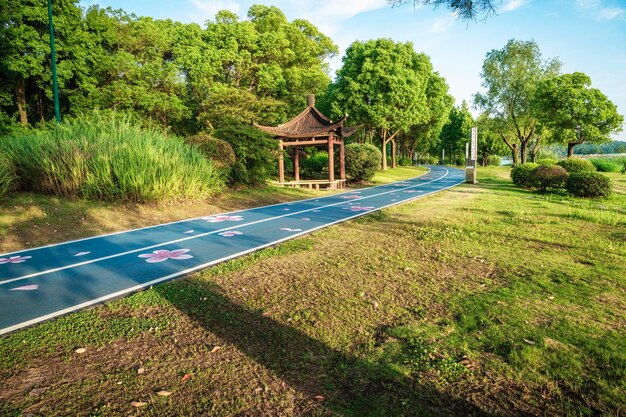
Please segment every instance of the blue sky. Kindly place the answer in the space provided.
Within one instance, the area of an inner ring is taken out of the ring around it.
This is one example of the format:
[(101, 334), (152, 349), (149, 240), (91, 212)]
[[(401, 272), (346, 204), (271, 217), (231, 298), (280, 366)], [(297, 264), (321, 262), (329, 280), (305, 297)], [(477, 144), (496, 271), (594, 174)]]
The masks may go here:
[[(138, 15), (172, 19), (183, 22), (196, 22), (202, 24), (213, 17), (220, 9), (229, 9), (244, 18), (250, 5), (257, 3), (278, 6), (290, 19), (303, 18), (312, 22), (340, 46), (340, 54), (329, 62), (333, 71), (340, 67), (344, 51), (353, 41), (385, 37), (400, 41), (412, 41), (417, 52), (424, 52), (430, 56), (436, 70), (445, 77), (458, 104), (463, 100), (470, 102), (473, 94), (481, 89), (480, 71), (486, 53), (493, 49), (501, 49), (510, 38), (522, 40), (535, 39), (545, 58), (557, 58), (563, 62), (563, 72), (581, 71), (588, 74), (596, 87), (606, 94), (617, 106), (620, 114), (626, 114), (626, 0), (503, 0), (498, 13), (483, 22), (469, 22), (458, 21), (444, 9), (434, 10), (429, 7), (414, 7), (410, 5), (392, 8), (383, 0), (263, 0), (251, 1), (219, 0), (81, 0), (82, 7), (97, 4), (106, 7), (120, 8)], [(621, 132), (615, 139), (626, 140), (626, 132)]]

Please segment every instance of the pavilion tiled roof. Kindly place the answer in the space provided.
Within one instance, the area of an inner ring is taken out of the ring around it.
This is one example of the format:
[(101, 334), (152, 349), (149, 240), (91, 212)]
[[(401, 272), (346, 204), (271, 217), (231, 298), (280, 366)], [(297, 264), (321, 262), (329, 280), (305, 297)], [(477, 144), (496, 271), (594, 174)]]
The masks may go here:
[(309, 95), (307, 108), (291, 120), (287, 122), (274, 127), (270, 126), (265, 126), (254, 123), (254, 126), (274, 136), (290, 138), (310, 138), (322, 136), (328, 136), (330, 132), (334, 132), (338, 137), (347, 137), (351, 135), (356, 131), (358, 127), (344, 127), (343, 124), (348, 116), (345, 116), (334, 122), (319, 111), (314, 105), (314, 98)]

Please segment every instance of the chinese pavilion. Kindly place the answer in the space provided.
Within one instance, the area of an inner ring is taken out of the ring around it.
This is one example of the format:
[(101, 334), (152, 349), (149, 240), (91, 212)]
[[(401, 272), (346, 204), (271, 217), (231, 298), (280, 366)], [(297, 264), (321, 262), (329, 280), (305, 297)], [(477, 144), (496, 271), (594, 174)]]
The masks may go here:
[[(279, 142), (279, 185), (314, 185), (318, 189), (320, 184), (327, 184), (329, 188), (342, 188), (345, 183), (345, 167), (344, 138), (350, 137), (359, 127), (344, 127), (347, 115), (334, 122), (320, 112), (315, 106), (314, 95), (309, 95), (307, 99), (308, 105), (306, 109), (291, 120), (287, 122), (274, 127), (258, 125), (255, 122), (254, 126), (277, 138)], [(327, 148), (329, 164), (329, 176), (328, 181), (300, 181), (299, 164), (299, 155), (298, 148), (307, 146), (314, 146)], [(283, 149), (293, 147), (293, 163), (295, 182), (285, 182)], [(335, 180), (334, 149), (335, 144), (339, 146), (339, 180)]]

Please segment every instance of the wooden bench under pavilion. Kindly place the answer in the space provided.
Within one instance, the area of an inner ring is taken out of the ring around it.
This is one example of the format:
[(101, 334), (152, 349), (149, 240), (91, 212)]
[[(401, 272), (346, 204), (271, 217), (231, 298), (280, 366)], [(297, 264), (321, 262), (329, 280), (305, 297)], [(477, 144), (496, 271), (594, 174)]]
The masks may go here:
[[(344, 187), (346, 179), (345, 174), (345, 165), (344, 138), (350, 137), (359, 127), (345, 127), (344, 125), (347, 115), (334, 122), (320, 112), (315, 106), (314, 96), (310, 94), (307, 98), (308, 105), (306, 109), (290, 121), (274, 127), (254, 124), (254, 126), (277, 138), (279, 142), (279, 180), (277, 184), (283, 186), (305, 186), (317, 188), (324, 185), (331, 189)], [(329, 180), (300, 180), (299, 163), (299, 155), (298, 148), (307, 146), (323, 147), (327, 149), (329, 162)], [(293, 157), (294, 181), (285, 181), (284, 159), (283, 150), (289, 147), (294, 147)], [(339, 179), (335, 179), (334, 154), (334, 145), (339, 145)]]

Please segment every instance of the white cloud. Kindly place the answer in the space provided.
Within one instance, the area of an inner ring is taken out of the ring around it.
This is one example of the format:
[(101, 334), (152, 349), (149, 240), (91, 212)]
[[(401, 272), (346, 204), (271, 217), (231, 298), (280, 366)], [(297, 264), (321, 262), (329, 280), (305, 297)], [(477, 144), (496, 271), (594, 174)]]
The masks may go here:
[[(520, 8), (530, 3), (531, 0), (506, 0), (503, 5), (499, 8), (499, 12), (504, 13), (511, 12)], [(581, 0), (584, 1), (590, 1), (588, 0)]]
[(231, 0), (191, 0), (194, 5), (204, 14), (207, 14), (202, 19), (203, 21), (214, 17), (216, 13), (222, 10), (229, 10), (233, 12), (238, 14), (240, 9), (240, 5), (236, 2)]
[(626, 9), (619, 7), (603, 7), (602, 0), (576, 0), (576, 6), (580, 9), (586, 12), (592, 11), (592, 15), (599, 20), (610, 20), (622, 18), (626, 18)]
[(441, 33), (445, 32), (453, 26), (457, 20), (456, 17), (452, 16), (446, 16), (435, 21), (431, 28), (431, 32), (434, 33)]
[(612, 20), (614, 19), (626, 17), (626, 10), (619, 7), (613, 7), (611, 8), (605, 8), (601, 9), (598, 13), (598, 17), (602, 20)]

